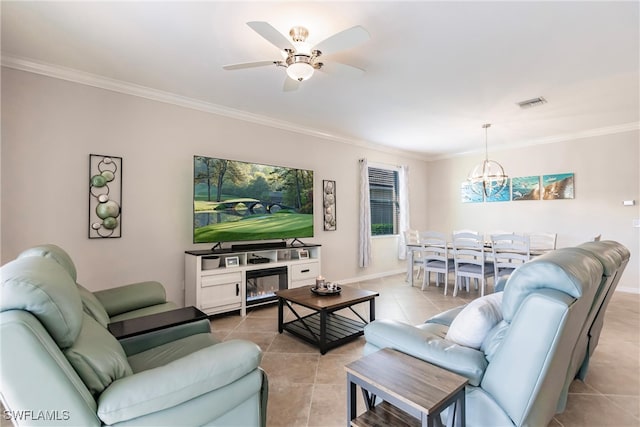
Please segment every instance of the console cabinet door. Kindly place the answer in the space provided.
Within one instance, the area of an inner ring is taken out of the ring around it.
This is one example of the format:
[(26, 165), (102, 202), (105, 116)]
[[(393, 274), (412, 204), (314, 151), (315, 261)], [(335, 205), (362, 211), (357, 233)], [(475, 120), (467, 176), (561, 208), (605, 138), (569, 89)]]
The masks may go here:
[(242, 275), (240, 271), (236, 272), (214, 275), (203, 275), (201, 281), (200, 309), (204, 311), (214, 312), (218, 312), (234, 308), (240, 308), (242, 301)]

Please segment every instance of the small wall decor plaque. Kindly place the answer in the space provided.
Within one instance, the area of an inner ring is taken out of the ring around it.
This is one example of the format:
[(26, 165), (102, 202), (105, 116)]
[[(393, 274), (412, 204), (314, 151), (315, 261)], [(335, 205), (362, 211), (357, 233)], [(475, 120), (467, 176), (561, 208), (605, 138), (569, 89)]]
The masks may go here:
[(324, 231), (336, 231), (336, 187), (335, 181), (331, 180), (323, 180), (323, 207)]
[(89, 196), (89, 238), (117, 238), (121, 237), (122, 228), (121, 219), (122, 181), (122, 157), (90, 154), (89, 174), (90, 178)]

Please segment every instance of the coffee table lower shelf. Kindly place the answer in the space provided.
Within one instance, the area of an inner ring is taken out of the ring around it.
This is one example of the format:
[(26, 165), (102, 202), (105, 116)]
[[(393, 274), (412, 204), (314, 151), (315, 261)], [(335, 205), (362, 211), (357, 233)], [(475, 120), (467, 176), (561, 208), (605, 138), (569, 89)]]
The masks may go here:
[(341, 345), (362, 335), (366, 324), (335, 313), (326, 313), (327, 318), (325, 329), (324, 343), (321, 342), (322, 338), (321, 327), (321, 313), (317, 312), (283, 324), (283, 329), (303, 340), (315, 345), (319, 345), (321, 349), (325, 351)]
[(387, 402), (383, 401), (359, 416), (355, 419), (351, 420), (350, 425), (354, 427), (366, 427), (389, 426), (395, 426), (418, 427), (422, 426), (420, 420), (416, 418)]

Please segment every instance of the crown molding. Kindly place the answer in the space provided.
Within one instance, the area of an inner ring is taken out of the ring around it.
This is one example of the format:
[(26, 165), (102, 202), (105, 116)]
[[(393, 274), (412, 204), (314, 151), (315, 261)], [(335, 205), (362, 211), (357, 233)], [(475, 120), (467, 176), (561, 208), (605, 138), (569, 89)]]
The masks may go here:
[[(3, 54), (1, 58), (1, 64), (5, 67), (63, 80), (156, 101), (204, 112), (253, 123), (335, 142), (353, 145), (359, 147), (424, 161), (435, 161), (473, 155), (484, 151), (479, 149), (451, 154), (436, 156), (388, 147), (383, 145), (347, 137), (277, 119), (187, 97), (168, 92), (69, 68)], [(492, 151), (520, 149), (524, 147), (554, 143), (586, 138), (640, 130), (640, 122), (634, 122), (536, 139), (518, 141), (510, 144), (493, 146)]]
[(418, 153), (406, 151), (374, 143), (347, 137), (312, 128), (302, 126), (289, 122), (260, 115), (159, 90), (136, 84), (78, 70), (3, 54), (1, 58), (1, 65), (5, 67), (89, 86), (156, 101), (235, 119), (336, 142), (347, 144), (406, 157), (417, 158), (427, 161), (429, 158)]
[[(556, 135), (542, 138), (526, 140), (521, 140), (510, 144), (494, 145), (491, 150), (492, 152), (513, 150), (531, 146), (543, 145), (547, 144), (570, 141), (579, 139), (616, 134), (640, 130), (640, 122), (633, 122), (629, 123), (592, 129), (571, 133)], [(479, 153), (485, 153), (484, 149), (478, 149), (454, 154), (431, 157), (428, 161), (434, 161), (462, 157), (470, 155), (475, 155)]]

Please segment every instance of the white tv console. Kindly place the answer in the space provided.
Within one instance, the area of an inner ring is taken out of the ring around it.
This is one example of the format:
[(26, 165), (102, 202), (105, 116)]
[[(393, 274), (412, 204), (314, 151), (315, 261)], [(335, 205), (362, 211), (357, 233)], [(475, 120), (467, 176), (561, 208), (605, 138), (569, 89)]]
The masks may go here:
[[(287, 267), (287, 287), (292, 288), (315, 284), (315, 278), (321, 274), (321, 246), (309, 244), (283, 247), (250, 249), (242, 250), (225, 249), (215, 250), (191, 250), (185, 252), (185, 305), (194, 306), (209, 315), (224, 313), (239, 310), (242, 316), (246, 316), (246, 280), (247, 272), (251, 271), (283, 267)], [(307, 252), (307, 257), (301, 257), (301, 250)], [(219, 261), (219, 266), (215, 268), (215, 260), (216, 256)], [(251, 263), (252, 259), (259, 259), (261, 263)], [(235, 266), (228, 265), (227, 259)]]

